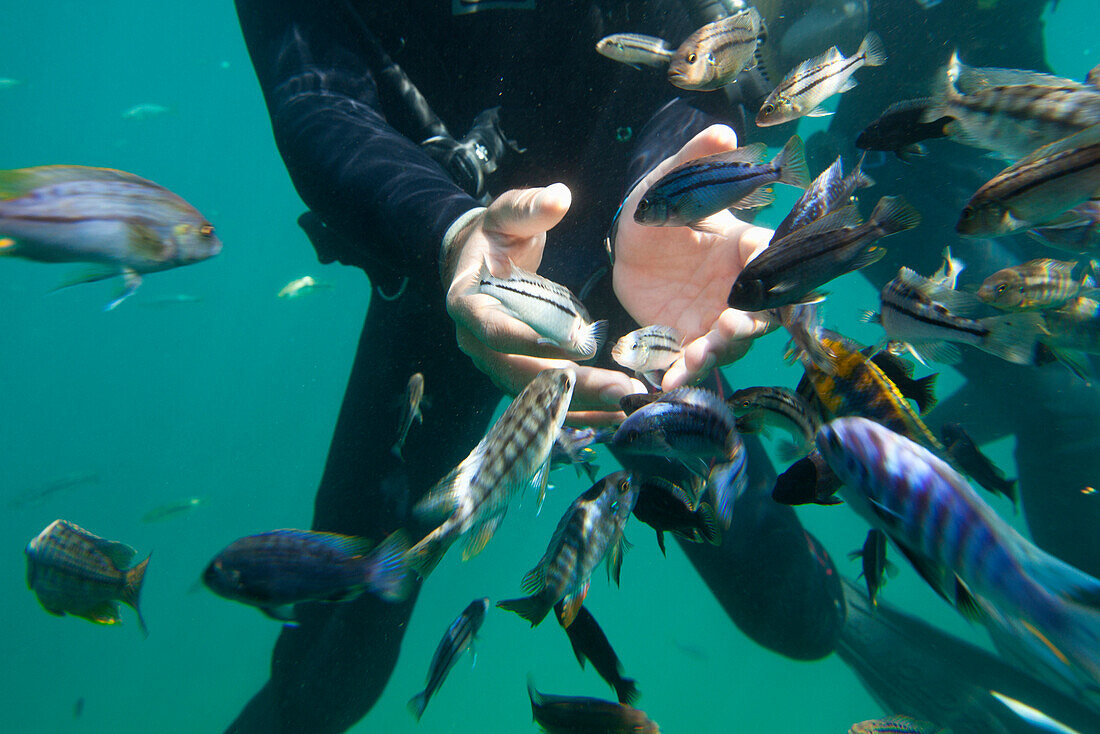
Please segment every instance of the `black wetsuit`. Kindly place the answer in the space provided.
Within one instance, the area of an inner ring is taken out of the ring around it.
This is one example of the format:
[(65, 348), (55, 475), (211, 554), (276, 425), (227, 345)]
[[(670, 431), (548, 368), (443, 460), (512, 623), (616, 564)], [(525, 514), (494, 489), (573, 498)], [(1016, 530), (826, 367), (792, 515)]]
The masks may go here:
[[(492, 191), (564, 181), (574, 194), (570, 213), (549, 236), (540, 273), (577, 291), (608, 262), (601, 241), (628, 186), (707, 125), (721, 119), (700, 107), (723, 100), (714, 94), (679, 100), (662, 75), (614, 63), (594, 53), (595, 41), (611, 32), (640, 32), (680, 41), (694, 28), (680, 4), (673, 2), (482, 2), (492, 8), (459, 16), (451, 10), (479, 4), (468, 0), (434, 0), (354, 9), (344, 2), (237, 0), (241, 26), (270, 112), (275, 139), (299, 194), (312, 211), (311, 228), (323, 221), (334, 236), (316, 238), (322, 258), (362, 267), (390, 294), (407, 278), (407, 287), (397, 300), (372, 299), (315, 504), (313, 528), (378, 538), (408, 523), (408, 507), (469, 452), (483, 434), (500, 394), (457, 348), (437, 270), (439, 243), (451, 222), (476, 205), (421, 148), (404, 110), (376, 82), (370, 60), (378, 56), (369, 33), (405, 72), (452, 131), (464, 131), (481, 110), (500, 105), (503, 130), (527, 152), (511, 155), (491, 183)], [(793, 512), (768, 499), (772, 473), (758, 442), (749, 442), (751, 487), (736, 524), (738, 542), (692, 548), (689, 555), (734, 620), (760, 642), (796, 658), (816, 658), (831, 652), (840, 624), (839, 587), (825, 557), (802, 530)], [(376, 701), (392, 671), (414, 599), (393, 605), (366, 595), (351, 603), (300, 605), (300, 626), (283, 630), (273, 652), (271, 678), (230, 727), (232, 732), (340, 732), (357, 722)], [(423, 373), (433, 408), (406, 442), (403, 463), (390, 454), (399, 414), (392, 401), (417, 371)], [(613, 338), (635, 328), (602, 278), (585, 301), (593, 314), (610, 319)]]

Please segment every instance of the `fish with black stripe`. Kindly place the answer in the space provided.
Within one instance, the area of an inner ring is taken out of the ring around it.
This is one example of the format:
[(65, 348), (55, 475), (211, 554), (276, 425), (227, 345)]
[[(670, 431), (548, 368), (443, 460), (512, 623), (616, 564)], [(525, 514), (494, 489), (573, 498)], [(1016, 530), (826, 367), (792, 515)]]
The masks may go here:
[(759, 43), (766, 38), (766, 28), (760, 13), (754, 8), (750, 7), (706, 24), (689, 36), (676, 50), (669, 64), (668, 79), (672, 85), (685, 90), (713, 91), (733, 82), (741, 72), (756, 66), (755, 56)]
[(668, 42), (663, 39), (642, 34), (628, 33), (618, 33), (601, 38), (596, 45), (596, 51), (601, 55), (612, 60), (637, 68), (641, 65), (661, 68), (668, 66), (673, 57), (675, 50)]
[(831, 165), (815, 178), (779, 225), (775, 229), (770, 242), (778, 242), (787, 235), (815, 221), (842, 206), (852, 202), (852, 196), (856, 189), (869, 187), (875, 184), (861, 169), (863, 161), (862, 157), (850, 175), (844, 176), (842, 158), (838, 156)]
[(407, 706), (419, 722), (430, 699), (440, 687), (459, 658), (472, 644), (483, 622), (490, 603), (488, 598), (473, 600), (450, 625), (437, 647), (430, 665), (425, 689), (410, 699)]

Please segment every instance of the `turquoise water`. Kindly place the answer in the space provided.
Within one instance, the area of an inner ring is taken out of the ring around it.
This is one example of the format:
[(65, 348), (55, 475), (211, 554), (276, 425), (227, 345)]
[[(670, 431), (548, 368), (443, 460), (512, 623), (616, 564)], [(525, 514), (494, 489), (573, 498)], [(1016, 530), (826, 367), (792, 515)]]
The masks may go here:
[[(0, 729), (12, 732), (50, 731), (173, 732), (220, 731), (266, 678), (270, 647), (280, 628), (255, 611), (192, 588), (213, 553), (238, 536), (278, 527), (308, 527), (313, 498), (371, 289), (361, 271), (320, 265), (294, 220), (302, 210), (273, 144), (267, 117), (230, 3), (155, 4), (113, 1), (91, 5), (69, 0), (5, 7), (0, 76), (22, 82), (0, 90), (0, 169), (58, 163), (116, 167), (145, 176), (181, 194), (215, 223), (226, 248), (214, 261), (149, 277), (137, 296), (113, 313), (101, 312), (116, 284), (92, 284), (47, 295), (66, 269), (16, 261), (4, 262), (0, 298), (4, 337), (0, 357), (0, 501), (72, 472), (95, 471), (100, 480), (0, 514), (0, 617), (6, 622), (0, 636)], [(797, 664), (760, 649), (736, 630), (674, 544), (662, 559), (648, 528), (634, 524), (620, 590), (596, 577), (588, 602), (644, 695), (639, 705), (668, 732), (724, 730), (838, 732), (880, 711), (839, 659)], [(419, 688), (442, 631), (471, 599), (513, 597), (562, 511), (584, 486), (566, 469), (555, 474), (556, 489), (539, 517), (529, 499), (514, 510), (486, 553), (466, 565), (449, 555), (425, 587), (410, 623), (400, 662), (381, 701), (355, 731), (533, 731), (523, 682), (529, 672), (545, 692), (610, 697), (594, 670), (580, 671), (560, 631), (550, 623), (533, 630), (509, 614), (491, 613), (481, 634), (476, 666), (461, 661), (417, 727), (404, 705)], [(48, 616), (25, 586), (24, 544), (58, 516), (153, 555), (142, 600), (151, 635), (143, 640), (128, 609), (119, 628)], [(1092, 2), (1063, 0), (1047, 25), (1048, 58), (1056, 73), (1079, 79), (1099, 60)], [(888, 601), (982, 645), (983, 639), (906, 569), (888, 587)], [(859, 570), (843, 556), (862, 542), (866, 527), (851, 514), (813, 507), (799, 514), (852, 578)], [(798, 374), (779, 365), (783, 339), (777, 334), (758, 345), (738, 369), (772, 377), (759, 383), (793, 383)], [(292, 302), (274, 298), (284, 283), (307, 273), (334, 287)], [(151, 508), (194, 496), (207, 500), (191, 513), (151, 525), (139, 520)], [(849, 306), (833, 310), (853, 314), (874, 300), (872, 288), (853, 276)], [(121, 114), (137, 104), (159, 104), (169, 111), (140, 121)], [(839, 326), (856, 338), (876, 338), (853, 317)], [(1009, 444), (1002, 441), (992, 453), (1012, 476)], [(959, 383), (945, 368), (940, 398)], [(157, 305), (158, 299), (182, 294), (198, 301)], [(72, 713), (77, 699), (86, 701), (80, 719)]]

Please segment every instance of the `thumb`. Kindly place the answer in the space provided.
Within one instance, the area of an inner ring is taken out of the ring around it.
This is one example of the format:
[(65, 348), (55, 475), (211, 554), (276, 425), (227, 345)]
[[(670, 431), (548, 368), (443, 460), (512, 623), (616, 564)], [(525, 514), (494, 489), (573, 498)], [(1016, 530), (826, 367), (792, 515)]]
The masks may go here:
[(567, 212), (571, 202), (571, 193), (564, 184), (556, 183), (547, 187), (519, 190), (508, 190), (492, 202), (485, 213), (482, 225), (484, 231), (499, 234), (507, 237), (526, 238), (541, 235), (558, 224)]

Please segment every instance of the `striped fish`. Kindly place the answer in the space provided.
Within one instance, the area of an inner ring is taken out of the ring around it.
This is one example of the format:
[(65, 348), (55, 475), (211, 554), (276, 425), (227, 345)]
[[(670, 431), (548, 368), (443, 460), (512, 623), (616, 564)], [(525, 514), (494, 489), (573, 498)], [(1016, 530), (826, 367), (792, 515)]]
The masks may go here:
[(753, 208), (771, 203), (775, 198), (770, 189), (757, 190), (776, 181), (804, 189), (809, 181), (803, 142), (796, 136), (792, 136), (777, 156), (768, 164), (759, 163), (767, 149), (764, 143), (758, 143), (696, 159), (675, 168), (651, 186), (639, 202), (634, 213), (634, 221), (651, 226), (696, 226), (701, 220), (726, 208)]
[[(1093, 198), (1100, 189), (1100, 123), (1073, 135), (1040, 148), (998, 174), (975, 193), (961, 213), (956, 229), (960, 234), (973, 237), (994, 237), (1046, 224), (1054, 224), (1065, 212)], [(1061, 217), (1073, 221), (1076, 216)]]
[(714, 459), (729, 461), (735, 457), (741, 442), (736, 427), (736, 419), (729, 407), (714, 393), (702, 388), (681, 387), (661, 394), (656, 399), (631, 413), (619, 427), (610, 443), (613, 450), (627, 455), (636, 454), (674, 458), (688, 462), (692, 466)]
[(54, 521), (26, 546), (28, 588), (34, 591), (40, 603), (50, 613), (60, 617), (69, 614), (97, 623), (111, 625), (120, 623), (119, 601), (135, 609), (142, 634), (148, 634), (139, 605), (140, 594), (149, 558), (130, 568), (135, 551), (124, 544), (99, 537), (68, 521), (59, 519)]
[(560, 520), (545, 552), (538, 564), (523, 577), (522, 588), (530, 596), (497, 602), (497, 607), (514, 612), (536, 627), (554, 606), (562, 602), (559, 620), (562, 627), (568, 628), (576, 617), (588, 592), (592, 572), (606, 557), (610, 576), (618, 583), (624, 548), (623, 529), (635, 505), (637, 492), (627, 472), (617, 472), (599, 481), (574, 501)]
[(507, 313), (528, 325), (540, 335), (539, 344), (548, 344), (562, 349), (571, 357), (582, 361), (595, 357), (606, 336), (608, 321), (602, 320), (593, 322), (586, 308), (569, 289), (534, 273), (528, 272), (511, 262), (509, 274), (503, 278), (492, 275), (487, 258), (483, 263), (479, 279), (479, 291), (496, 299)]
[(408, 707), (419, 722), (430, 699), (442, 684), (460, 656), (471, 646), (476, 635), (483, 623), (490, 602), (489, 598), (481, 598), (470, 603), (448, 628), (436, 649), (428, 672), (426, 688), (409, 700)]
[(779, 454), (783, 460), (789, 462), (806, 455), (812, 448), (813, 440), (821, 420), (809, 403), (794, 391), (783, 387), (751, 387), (735, 391), (727, 401), (737, 418), (737, 428), (742, 433), (758, 433), (772, 426), (789, 433), (793, 441), (781, 444)]
[(814, 117), (832, 115), (820, 108), (821, 103), (834, 94), (846, 92), (855, 87), (856, 83), (850, 76), (862, 66), (879, 66), (886, 63), (887, 57), (880, 38), (875, 32), (868, 32), (854, 56), (845, 58), (835, 45), (820, 56), (805, 61), (788, 74), (762, 104), (756, 118), (756, 125), (763, 127), (776, 125), (794, 120), (804, 116)]
[(706, 24), (689, 36), (675, 52), (669, 65), (668, 77), (671, 84), (684, 90), (713, 91), (733, 82), (743, 70), (755, 67), (756, 63), (755, 56), (758, 45), (766, 36), (764, 23), (758, 11), (751, 7), (742, 11)]
[(612, 357), (616, 363), (641, 375), (652, 384), (659, 385), (660, 373), (668, 369), (680, 356), (684, 339), (680, 331), (672, 327), (652, 325), (631, 332), (618, 340), (612, 349)]
[(636, 67), (640, 64), (655, 67), (663, 67), (669, 65), (675, 50), (663, 39), (642, 34), (626, 33), (618, 33), (601, 38), (596, 45), (596, 51), (603, 56), (618, 62)]
[(977, 294), (981, 300), (1002, 310), (1011, 311), (1026, 311), (1059, 308), (1078, 297), (1095, 297), (1096, 282), (1088, 273), (1088, 261), (1076, 262), (1042, 258), (1000, 270), (984, 280)]
[(919, 720), (907, 715), (894, 715), (887, 717), (854, 723), (850, 728), (848, 734), (950, 734), (950, 729), (944, 729), (933, 723)]
[(565, 419), (576, 382), (576, 372), (571, 368), (542, 370), (519, 394), (469, 455), (434, 486), (413, 510), (421, 519), (443, 516), (443, 522), (408, 551), (409, 564), (425, 577), (432, 571), (449, 547), (462, 536), (468, 537), (462, 559), (467, 560), (481, 552), (501, 523), (510, 501), (517, 491), (532, 483), (538, 486), (538, 503), (540, 507), (545, 494), (551, 451)]
[(838, 156), (836, 160), (812, 182), (774, 232), (770, 242), (778, 242), (787, 235), (817, 220), (841, 206), (852, 203), (852, 196), (856, 189), (874, 185), (874, 181), (862, 172), (861, 167), (863, 161), (862, 157), (853, 172), (846, 177), (843, 172), (842, 158)]
[(420, 373), (414, 373), (410, 378), (407, 384), (405, 398), (402, 403), (402, 409), (398, 427), (398, 437), (391, 450), (394, 456), (403, 461), (401, 451), (404, 445), (406, 438), (414, 420), (422, 424), (424, 419), (421, 410), (421, 404), (424, 394), (424, 376)]
[(561, 696), (540, 693), (529, 678), (528, 691), (534, 720), (548, 734), (660, 734), (660, 728), (645, 713), (628, 705), (593, 698)]
[(1033, 667), (1049, 669), (1082, 693), (1100, 688), (1100, 659), (1095, 652), (1100, 642), (1100, 581), (1042, 551), (1020, 535), (977, 495), (961, 475), (928, 450), (874, 422), (861, 418), (841, 418), (821, 428), (816, 439), (817, 448), (844, 483), (841, 493), (846, 502), (871, 525), (885, 531), (928, 583), (965, 615), (990, 627), (992, 631), (1013, 635)]

